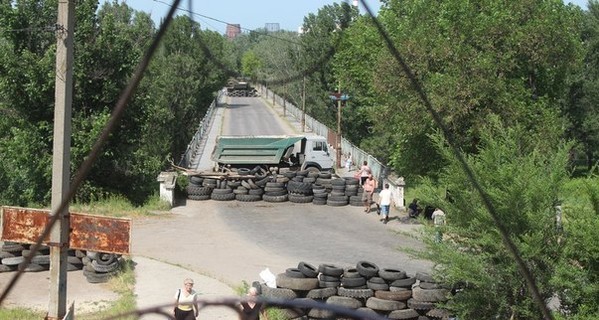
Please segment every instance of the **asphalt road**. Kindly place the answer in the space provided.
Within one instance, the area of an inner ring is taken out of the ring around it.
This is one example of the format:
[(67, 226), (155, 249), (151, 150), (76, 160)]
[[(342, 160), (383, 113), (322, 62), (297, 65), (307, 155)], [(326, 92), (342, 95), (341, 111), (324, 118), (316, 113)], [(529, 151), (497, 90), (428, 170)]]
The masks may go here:
[[(258, 273), (265, 268), (270, 268), (273, 273), (284, 272), (286, 268), (296, 267), (301, 260), (314, 264), (327, 263), (345, 267), (354, 266), (358, 261), (367, 260), (386, 268), (398, 268), (413, 273), (430, 270), (431, 263), (414, 259), (404, 252), (406, 248), (419, 250), (424, 248), (420, 242), (402, 233), (413, 233), (419, 226), (402, 223), (395, 218), (386, 225), (382, 224), (375, 213), (365, 214), (360, 207), (335, 207), (306, 204), (257, 202), (247, 203), (234, 201), (222, 202), (211, 201), (186, 201), (172, 210), (175, 215), (167, 219), (138, 221), (133, 229), (134, 253), (142, 255), (185, 267), (212, 276), (234, 287), (244, 281), (259, 280)], [(297, 133), (292, 125), (281, 118), (282, 108), (265, 104), (262, 98), (229, 98), (228, 105), (221, 120), (220, 134), (231, 135), (249, 134), (256, 135)]]

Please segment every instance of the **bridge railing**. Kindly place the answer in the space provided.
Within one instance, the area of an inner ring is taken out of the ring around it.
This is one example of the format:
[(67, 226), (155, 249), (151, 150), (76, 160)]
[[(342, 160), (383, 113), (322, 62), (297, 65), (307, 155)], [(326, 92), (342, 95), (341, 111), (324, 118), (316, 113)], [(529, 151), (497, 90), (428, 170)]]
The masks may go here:
[(212, 102), (206, 113), (200, 123), (196, 132), (192, 138), (191, 142), (188, 145), (186, 150), (181, 157), (178, 166), (186, 168), (190, 168), (196, 165), (200, 158), (202, 153), (201, 146), (204, 146), (203, 139), (208, 133), (210, 126), (213, 120), (215, 109), (224, 99), (224, 92), (221, 90), (217, 92), (217, 97)]
[[(389, 168), (373, 156), (353, 144), (348, 140), (342, 137), (341, 142), (341, 153), (343, 156), (341, 163), (343, 165), (348, 156), (351, 158), (354, 168), (359, 168), (364, 161), (368, 161), (368, 165), (371, 169), (374, 177), (379, 181), (388, 181), (394, 183), (389, 177), (391, 173)], [(264, 86), (260, 86), (260, 90), (265, 100), (281, 106), (285, 106), (286, 112), (292, 115), (300, 122), (302, 115), (302, 110)], [(305, 121), (306, 127), (316, 134), (327, 138), (332, 149), (335, 149), (335, 142), (333, 137), (336, 137), (336, 131), (329, 128), (315, 119), (308, 115), (305, 115)], [(332, 152), (332, 156), (336, 164), (336, 152)]]

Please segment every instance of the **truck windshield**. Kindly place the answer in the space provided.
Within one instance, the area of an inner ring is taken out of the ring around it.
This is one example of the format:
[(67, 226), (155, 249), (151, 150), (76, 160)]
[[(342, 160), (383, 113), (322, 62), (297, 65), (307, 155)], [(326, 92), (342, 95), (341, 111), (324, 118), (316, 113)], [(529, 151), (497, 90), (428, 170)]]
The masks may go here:
[(313, 151), (327, 151), (327, 147), (325, 143), (321, 141), (315, 141), (313, 147)]

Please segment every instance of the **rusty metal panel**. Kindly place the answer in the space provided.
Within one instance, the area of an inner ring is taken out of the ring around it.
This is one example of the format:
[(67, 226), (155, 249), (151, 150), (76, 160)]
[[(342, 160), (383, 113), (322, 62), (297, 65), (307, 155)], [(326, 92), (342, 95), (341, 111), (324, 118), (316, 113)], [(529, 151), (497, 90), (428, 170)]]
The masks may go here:
[[(11, 241), (31, 244), (35, 243), (43, 231), (49, 220), (49, 210), (32, 209), (16, 207), (2, 207), (2, 232), (1, 239), (5, 241)], [(45, 239), (44, 243), (48, 243), (49, 239)]]
[[(70, 233), (69, 248), (93, 251), (98, 251), (111, 253), (126, 254), (130, 253), (131, 223), (130, 219), (101, 216), (78, 213), (70, 213)], [(33, 209), (14, 207), (2, 207), (2, 234), (0, 238), (5, 241), (10, 241), (33, 244), (41, 235), (49, 220), (50, 210)], [(45, 239), (42, 243), (47, 244), (50, 239)]]
[(127, 218), (118, 218), (92, 215), (77, 213), (70, 213), (70, 225), (71, 229), (70, 238), (70, 248), (77, 249), (106, 252), (124, 254), (128, 254), (130, 250), (131, 221)]

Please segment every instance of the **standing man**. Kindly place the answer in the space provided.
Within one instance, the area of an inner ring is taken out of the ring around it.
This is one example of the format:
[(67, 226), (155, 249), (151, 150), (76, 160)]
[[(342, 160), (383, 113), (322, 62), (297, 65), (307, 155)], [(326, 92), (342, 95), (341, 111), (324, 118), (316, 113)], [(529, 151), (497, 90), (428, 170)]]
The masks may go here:
[(369, 174), (364, 182), (362, 186), (363, 187), (362, 200), (364, 204), (365, 208), (364, 212), (369, 213), (371, 209), (371, 207), (373, 196), (374, 191), (376, 188), (376, 182), (372, 176), (372, 174)]
[(392, 195), (388, 183), (385, 183), (384, 188), (379, 194), (379, 199), (380, 211), (383, 217), (383, 223), (387, 225), (389, 218), (389, 214), (391, 202)]
[(437, 207), (434, 212), (433, 212), (431, 217), (433, 221), (434, 225), (436, 229), (435, 240), (435, 242), (440, 243), (442, 240), (443, 233), (442, 232), (442, 228), (445, 224), (446, 223), (445, 218), (445, 214), (441, 209)]
[(357, 173), (359, 175), (360, 179), (360, 184), (363, 186), (369, 175), (373, 174), (372, 173), (367, 161), (364, 161), (362, 165)]

